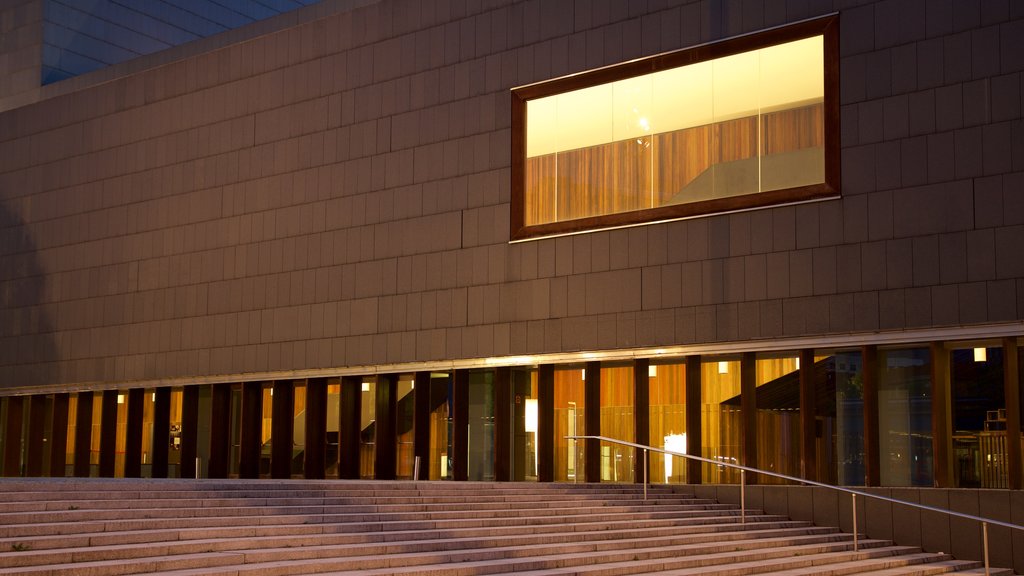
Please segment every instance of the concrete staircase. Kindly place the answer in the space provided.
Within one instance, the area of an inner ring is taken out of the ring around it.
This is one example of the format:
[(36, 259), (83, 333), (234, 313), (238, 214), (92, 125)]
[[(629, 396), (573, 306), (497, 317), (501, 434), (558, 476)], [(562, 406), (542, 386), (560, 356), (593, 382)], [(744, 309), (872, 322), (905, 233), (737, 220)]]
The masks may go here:
[(644, 502), (641, 487), (629, 485), (518, 484), (418, 482), (25, 479), (0, 481), (0, 574), (101, 576), (150, 573), (207, 575), (386, 574), (420, 576), (496, 574), (608, 576), (650, 574), (678, 575), (813, 574), (931, 575), (953, 572), (982, 574), (982, 565), (879, 540), (862, 539), (860, 552), (853, 552), (852, 537), (837, 530), (752, 511), (743, 525), (737, 507), (695, 498), (686, 487), (654, 487)]

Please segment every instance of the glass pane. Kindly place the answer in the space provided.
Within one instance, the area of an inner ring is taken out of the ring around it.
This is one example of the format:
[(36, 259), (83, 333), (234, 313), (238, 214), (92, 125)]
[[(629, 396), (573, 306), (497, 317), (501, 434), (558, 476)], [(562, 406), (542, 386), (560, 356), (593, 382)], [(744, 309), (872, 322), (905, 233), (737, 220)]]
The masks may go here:
[(99, 477), (99, 458), (101, 434), (102, 422), (102, 392), (94, 392), (93, 397), (91, 427), (90, 456), (90, 477)]
[(414, 398), (415, 374), (400, 374), (397, 386), (397, 411), (395, 417), (397, 436), (396, 459), (396, 479), (412, 479), (414, 470), (414, 413), (415, 403)]
[[(732, 400), (740, 395), (740, 364), (739, 360), (723, 359), (703, 360), (701, 369), (702, 403), (702, 453), (704, 457), (734, 464), (739, 464), (741, 424), (739, 406)], [(739, 483), (739, 473), (734, 469), (705, 464), (703, 472), (703, 481), (710, 483)]]
[[(686, 453), (685, 364), (661, 364), (650, 366), (648, 372), (650, 413), (649, 411), (650, 445), (679, 453)], [(676, 483), (686, 483), (686, 459), (678, 457), (668, 457), (659, 453), (652, 453), (650, 457), (650, 477), (653, 482)]]
[[(634, 412), (634, 383), (633, 368), (630, 364), (620, 366), (602, 366), (600, 378), (601, 388), (601, 435), (629, 442), (635, 441)], [(634, 479), (634, 449), (615, 444), (601, 443), (601, 480), (607, 482), (620, 482), (631, 483)]]
[(1001, 347), (954, 350), (950, 352), (953, 429), (953, 450), (954, 482), (956, 487), (971, 488), (1007, 488), (1009, 475), (1006, 446), (1006, 410), (1003, 377), (1003, 351)]
[(932, 385), (930, 375), (930, 355), (927, 347), (879, 352), (884, 359), (881, 372), (879, 395), (880, 474), (882, 486), (933, 486), (932, 417)]
[(430, 451), (429, 478), (432, 480), (451, 479), (452, 471), (452, 462), (450, 456), (452, 452), (451, 440), (452, 414), (452, 379), (448, 373), (432, 373), (430, 381)]
[(127, 392), (119, 392), (117, 398), (116, 428), (115, 443), (115, 477), (124, 477), (127, 428)]
[(585, 397), (584, 393), (585, 369), (581, 367), (556, 368), (554, 375), (554, 411), (555, 481), (584, 481), (585, 459), (584, 441), (566, 440), (565, 435), (585, 435)]
[(241, 384), (234, 384), (231, 388), (231, 419), (230, 428), (231, 448), (229, 476), (237, 478), (239, 473), (240, 461), (241, 410), (242, 400), (242, 391)]
[(863, 486), (865, 481), (864, 432), (863, 376), (861, 356), (859, 352), (839, 352), (832, 357), (830, 381), (835, 383), (835, 408), (833, 432), (832, 436), (835, 447), (836, 483), (846, 486)]
[(199, 459), (198, 473), (200, 478), (207, 478), (210, 459), (211, 431), (212, 419), (212, 387), (208, 385), (203, 385), (199, 387), (197, 446), (197, 456)]
[(183, 393), (180, 388), (176, 388), (171, 391), (170, 408), (170, 441), (171, 443), (168, 455), (168, 478), (180, 478), (181, 446), (182, 403), (183, 397)]
[(372, 379), (367, 379), (362, 382), (361, 389), (361, 413), (360, 436), (360, 478), (365, 479), (373, 479), (375, 464), (376, 417), (375, 413), (376, 405), (376, 382)]
[[(800, 366), (799, 357), (795, 355), (769, 357), (760, 357), (756, 359), (757, 450), (758, 459), (756, 468), (791, 476), (800, 476), (800, 442), (801, 438), (800, 417)], [(762, 474), (758, 481), (767, 484), (787, 483), (787, 481)]]
[(75, 448), (75, 440), (76, 436), (75, 432), (77, 425), (77, 412), (78, 394), (73, 394), (69, 396), (68, 407), (68, 426), (66, 432), (66, 437), (65, 476), (69, 476), (73, 475), (73, 471)]
[(538, 477), (537, 443), (538, 417), (537, 371), (528, 369), (512, 369), (513, 411), (513, 448), (512, 481), (536, 481)]
[(340, 417), (341, 385), (337, 379), (331, 379), (328, 384), (327, 397), (327, 427), (325, 477), (330, 478), (337, 478), (339, 471), (340, 445)]
[(294, 383), (294, 401), (292, 421), (293, 425), (293, 442), (291, 464), (291, 476), (301, 478), (304, 472), (305, 452), (306, 417), (307, 391), (305, 380)]
[(471, 371), (469, 375), (469, 428), (468, 480), (494, 481), (495, 440), (494, 427), (494, 370), (486, 371)]

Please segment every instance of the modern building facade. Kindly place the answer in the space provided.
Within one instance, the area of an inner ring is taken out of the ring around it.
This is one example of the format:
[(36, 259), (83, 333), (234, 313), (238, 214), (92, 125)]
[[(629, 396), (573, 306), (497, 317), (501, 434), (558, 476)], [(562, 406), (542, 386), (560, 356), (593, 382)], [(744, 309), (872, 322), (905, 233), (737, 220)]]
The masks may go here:
[[(1024, 127), (1021, 114), (1024, 61), (1024, 6), (1014, 2), (946, 1), (541, 2), (380, 0), (360, 3), (325, 2), (270, 19), (256, 33), (232, 32), (51, 84), (32, 102), (0, 113), (0, 452), (5, 476), (314, 477), (637, 482), (639, 454), (616, 445), (566, 440), (565, 435), (596, 434), (843, 485), (1022, 488), (1020, 343), (1024, 333)], [(739, 481), (729, 469), (654, 457), (650, 469), (655, 482), (728, 483)]]

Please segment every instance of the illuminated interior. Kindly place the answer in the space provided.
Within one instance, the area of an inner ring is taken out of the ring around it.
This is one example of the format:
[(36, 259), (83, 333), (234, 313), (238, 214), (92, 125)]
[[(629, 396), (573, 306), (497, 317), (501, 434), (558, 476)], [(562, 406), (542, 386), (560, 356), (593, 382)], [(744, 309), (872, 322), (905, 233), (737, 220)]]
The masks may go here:
[(529, 226), (813, 185), (825, 182), (824, 129), (824, 37), (821, 35), (526, 101), (524, 224)]

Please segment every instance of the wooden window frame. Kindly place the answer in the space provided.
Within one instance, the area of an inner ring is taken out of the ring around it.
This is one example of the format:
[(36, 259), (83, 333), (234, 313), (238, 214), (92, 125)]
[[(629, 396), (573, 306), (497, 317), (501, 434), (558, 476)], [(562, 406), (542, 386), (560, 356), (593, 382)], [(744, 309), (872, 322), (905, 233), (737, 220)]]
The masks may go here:
[[(511, 241), (576, 233), (586, 231), (670, 220), (784, 204), (817, 200), (840, 196), (840, 152), (838, 15), (833, 14), (758, 32), (596, 69), (560, 78), (515, 88), (511, 93), (511, 192), (510, 229)], [(823, 36), (824, 84), (824, 182), (810, 185), (645, 209), (534, 225), (525, 225), (526, 139), (527, 101), (639, 76), (798, 40), (819, 35)]]

